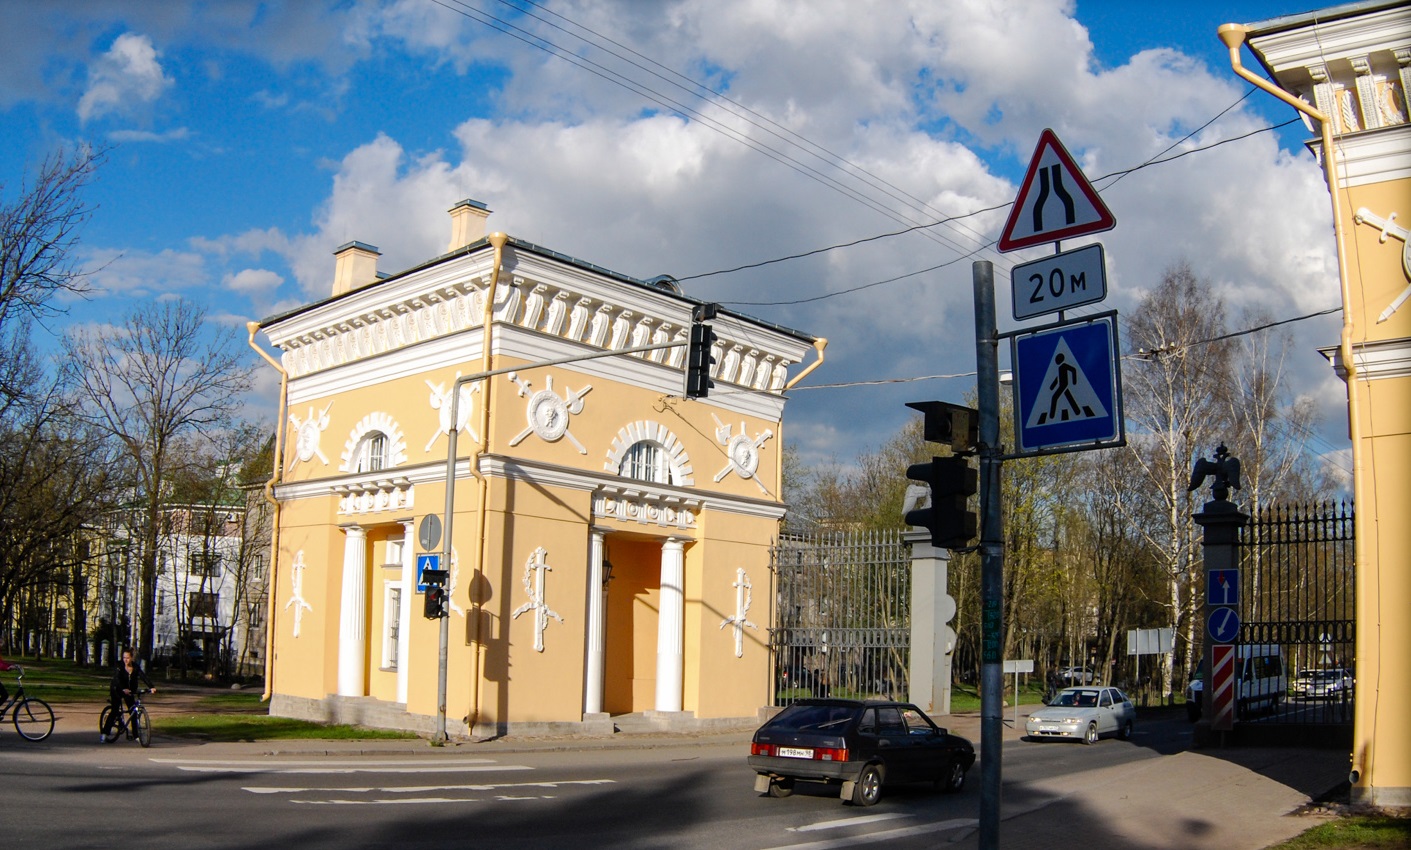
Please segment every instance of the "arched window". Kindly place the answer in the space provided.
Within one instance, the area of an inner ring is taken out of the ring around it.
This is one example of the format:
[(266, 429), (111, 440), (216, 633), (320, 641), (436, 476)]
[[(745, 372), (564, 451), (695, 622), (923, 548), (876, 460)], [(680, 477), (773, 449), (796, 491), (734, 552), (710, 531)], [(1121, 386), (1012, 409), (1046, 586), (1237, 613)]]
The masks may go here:
[(660, 443), (644, 440), (631, 445), (623, 456), (617, 473), (624, 477), (655, 483), (665, 484), (670, 483), (670, 474), (667, 451)]
[(365, 435), (358, 446), (355, 472), (369, 472), (383, 469), (387, 459), (387, 439), (385, 433), (378, 431), (373, 431)]

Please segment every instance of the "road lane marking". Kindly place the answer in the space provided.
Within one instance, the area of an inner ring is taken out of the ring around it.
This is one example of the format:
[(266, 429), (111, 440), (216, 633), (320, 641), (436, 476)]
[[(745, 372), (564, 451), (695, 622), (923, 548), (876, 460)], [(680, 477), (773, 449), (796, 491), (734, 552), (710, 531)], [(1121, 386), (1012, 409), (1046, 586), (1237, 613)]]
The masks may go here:
[(792, 827), (787, 831), (796, 832), (802, 832), (842, 828), (856, 825), (914, 816), (906, 813), (890, 813), (855, 817), (817, 823), (799, 827)]
[(953, 819), (945, 821), (871, 833), (859, 836), (838, 838), (775, 847), (768, 850), (832, 850), (895, 839), (940, 832), (967, 827), (975, 827), (979, 822), (975, 819)]
[[(281, 767), (290, 766), (325, 766), (335, 759), (342, 765), (361, 766), (402, 765), (421, 765), (436, 757), (401, 759), (346, 759), (336, 756), (321, 759), (264, 759), (260, 760), (248, 759), (206, 759), (150, 757), (150, 761), (155, 763), (187, 765), (252, 765), (256, 764)], [(435, 759), (443, 764), (494, 764), (495, 760), (487, 758), (459, 758), (457, 759)]]
[(425, 793), (433, 791), (491, 791), (501, 789), (547, 788), (554, 789), (566, 786), (616, 784), (612, 779), (589, 779), (585, 780), (550, 780), (522, 783), (479, 783), (409, 786), (323, 787), (246, 786), (241, 790), (258, 794), (279, 794), (325, 792), (354, 793)]
[(273, 768), (255, 765), (249, 766), (180, 766), (176, 769), (190, 772), (221, 773), (315, 774), (322, 775), (343, 775), (355, 773), (378, 773), (401, 774), (428, 773), (466, 773), (534, 770), (531, 766), (518, 765), (448, 766), (394, 767), (335, 767), (313, 768)]

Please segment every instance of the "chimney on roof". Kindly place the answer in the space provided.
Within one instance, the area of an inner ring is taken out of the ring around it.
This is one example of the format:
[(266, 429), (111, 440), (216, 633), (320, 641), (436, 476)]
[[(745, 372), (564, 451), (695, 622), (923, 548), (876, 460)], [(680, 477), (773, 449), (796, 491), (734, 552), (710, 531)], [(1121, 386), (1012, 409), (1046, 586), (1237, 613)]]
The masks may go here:
[(486, 222), (491, 212), (485, 204), (471, 199), (458, 201), (449, 211), (452, 221), (452, 233), (447, 252), (451, 252), (471, 244), (485, 237), (486, 233)]
[(332, 293), (336, 296), (373, 282), (377, 279), (377, 259), (381, 254), (376, 247), (353, 240), (335, 249), (335, 270)]

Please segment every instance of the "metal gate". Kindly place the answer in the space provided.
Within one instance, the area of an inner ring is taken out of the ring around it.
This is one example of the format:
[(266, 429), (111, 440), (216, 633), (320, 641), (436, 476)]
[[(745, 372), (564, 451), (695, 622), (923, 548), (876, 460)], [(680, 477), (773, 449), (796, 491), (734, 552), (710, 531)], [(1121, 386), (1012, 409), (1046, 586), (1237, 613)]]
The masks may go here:
[(1266, 716), (1246, 718), (1263, 723), (1351, 726), (1355, 688), (1354, 534), (1352, 505), (1343, 502), (1296, 506), (1276, 506), (1263, 511), (1241, 529), (1238, 542), (1243, 582), (1240, 643), (1280, 647), (1286, 679), (1285, 696)]
[(770, 632), (774, 704), (785, 705), (796, 699), (813, 696), (906, 698), (910, 641), (910, 545), (903, 542), (899, 531), (868, 531), (785, 536), (776, 541), (771, 550), (771, 579), (776, 607), (775, 627)]

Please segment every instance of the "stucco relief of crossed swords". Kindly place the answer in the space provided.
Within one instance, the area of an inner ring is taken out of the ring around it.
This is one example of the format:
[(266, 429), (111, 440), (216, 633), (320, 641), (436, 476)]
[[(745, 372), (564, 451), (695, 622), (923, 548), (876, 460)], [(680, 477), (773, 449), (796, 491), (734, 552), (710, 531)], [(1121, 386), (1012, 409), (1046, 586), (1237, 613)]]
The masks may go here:
[[(1359, 208), (1355, 215), (1355, 222), (1369, 224), (1381, 230), (1380, 242), (1385, 243), (1389, 237), (1396, 237), (1403, 242), (1402, 262), (1405, 273), (1411, 279), (1411, 242), (1407, 242), (1411, 231), (1394, 223), (1397, 213), (1391, 213), (1385, 220), (1365, 208)], [(1388, 320), (1411, 296), (1411, 282), (1379, 316), (1378, 323)]]

